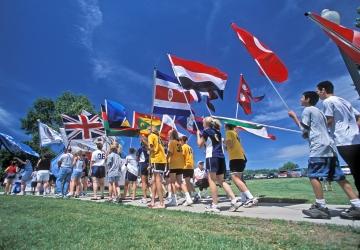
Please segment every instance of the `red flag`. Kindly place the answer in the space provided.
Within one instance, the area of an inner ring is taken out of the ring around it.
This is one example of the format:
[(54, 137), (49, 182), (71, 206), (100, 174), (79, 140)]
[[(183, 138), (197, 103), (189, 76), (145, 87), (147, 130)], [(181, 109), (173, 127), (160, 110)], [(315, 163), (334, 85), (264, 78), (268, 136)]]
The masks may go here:
[(288, 79), (288, 72), (286, 67), (273, 51), (272, 51), (265, 45), (257, 39), (257, 38), (247, 31), (243, 29), (238, 27), (235, 23), (232, 23), (231, 26), (236, 33), (237, 33), (238, 37), (243, 44), (251, 55), (259, 64), (269, 78), (279, 83), (283, 82)]
[(304, 14), (309, 17), (309, 18), (317, 23), (326, 33), (342, 50), (347, 55), (352, 59), (355, 63), (360, 64), (360, 32), (350, 29), (335, 23), (324, 18), (314, 13), (309, 12)]
[(250, 114), (252, 113), (251, 106), (251, 100), (252, 96), (251, 91), (244, 78), (242, 74), (240, 77), (240, 81), (239, 86), (237, 93), (237, 101), (241, 106), (246, 114)]

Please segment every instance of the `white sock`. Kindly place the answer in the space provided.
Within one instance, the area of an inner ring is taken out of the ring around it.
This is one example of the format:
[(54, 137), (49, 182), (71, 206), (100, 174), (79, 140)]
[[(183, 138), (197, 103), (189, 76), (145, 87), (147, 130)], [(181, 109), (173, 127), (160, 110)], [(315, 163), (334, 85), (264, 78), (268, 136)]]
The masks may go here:
[(321, 206), (319, 207), (324, 207), (322, 208), (326, 207), (326, 203), (325, 199), (316, 199), (316, 203), (319, 205)]
[(233, 205), (237, 202), (237, 198), (235, 196), (235, 198), (231, 200), (231, 204), (233, 204)]
[(244, 202), (248, 199), (247, 198), (244, 192), (241, 192), (240, 195), (241, 201)]
[(171, 198), (173, 194), (171, 193), (173, 192), (169, 192), (168, 194), (168, 198)]
[(189, 192), (185, 192), (185, 196), (187, 201), (191, 200), (191, 196), (190, 196)]
[(355, 207), (359, 208), (360, 206), (360, 199), (357, 198), (355, 199), (350, 200), (351, 204)]
[(173, 194), (172, 199), (174, 199), (176, 202), (177, 198), (177, 195), (175, 194)]
[(248, 190), (244, 192), (245, 196), (249, 199), (253, 199), (254, 198), (250, 191)]

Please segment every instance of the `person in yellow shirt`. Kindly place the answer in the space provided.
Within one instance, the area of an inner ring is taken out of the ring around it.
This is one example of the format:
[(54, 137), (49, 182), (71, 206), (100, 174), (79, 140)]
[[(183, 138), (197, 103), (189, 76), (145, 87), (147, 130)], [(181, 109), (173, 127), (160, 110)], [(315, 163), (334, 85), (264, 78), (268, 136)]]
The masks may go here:
[(237, 133), (234, 126), (230, 124), (225, 124), (226, 137), (225, 140), (225, 149), (227, 150), (229, 158), (230, 173), (233, 181), (240, 191), (241, 195), (242, 205), (245, 207), (251, 207), (257, 205), (258, 201), (251, 193), (246, 185), (242, 179), (242, 175), (245, 168), (247, 162), (244, 151)]
[(170, 206), (177, 206), (178, 204), (177, 200), (176, 195), (177, 190), (181, 188), (185, 194), (186, 198), (186, 205), (192, 205), (192, 200), (187, 189), (186, 185), (183, 181), (183, 171), (185, 164), (185, 160), (182, 149), (182, 145), (179, 138), (178, 133), (174, 128), (169, 133), (169, 137), (168, 152), (167, 156), (170, 172), (169, 170), (170, 181), (173, 193), (169, 194), (170, 199), (167, 205)]
[[(195, 194), (195, 190), (193, 185), (190, 181), (191, 177), (192, 179), (194, 175), (194, 166), (193, 151), (191, 147), (187, 144), (188, 140), (187, 136), (182, 136), (181, 140), (183, 155), (184, 155), (185, 163), (183, 171), (183, 177), (185, 181), (187, 189), (193, 194)], [(198, 201), (200, 197), (194, 196), (195, 200)]]
[[(147, 142), (150, 153), (150, 163), (153, 170), (153, 177), (152, 194), (152, 198), (151, 202), (149, 206), (152, 208), (165, 208), (163, 196), (162, 179), (162, 174), (164, 173), (166, 165), (166, 158), (164, 148), (160, 140), (157, 129), (153, 126), (151, 128), (151, 132), (148, 137), (148, 142)], [(159, 198), (160, 204), (159, 206), (155, 206), (155, 200), (156, 194), (157, 194)]]

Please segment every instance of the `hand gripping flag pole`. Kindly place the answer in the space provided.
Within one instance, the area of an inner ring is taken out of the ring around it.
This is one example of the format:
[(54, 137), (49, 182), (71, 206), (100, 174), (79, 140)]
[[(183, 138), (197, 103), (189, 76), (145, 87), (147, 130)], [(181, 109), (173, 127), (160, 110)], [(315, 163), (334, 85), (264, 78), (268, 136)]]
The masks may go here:
[[(195, 115), (192, 110), (186, 95), (184, 89), (180, 80), (174, 69), (174, 64), (171, 58), (170, 54), (167, 54), (168, 57), (172, 66), (172, 67), (174, 74), (178, 80), (179, 83), (183, 90), (183, 94), (188, 105), (189, 109), (189, 110), (194, 118), (195, 116)], [(195, 122), (196, 129), (199, 130), (197, 123)]]

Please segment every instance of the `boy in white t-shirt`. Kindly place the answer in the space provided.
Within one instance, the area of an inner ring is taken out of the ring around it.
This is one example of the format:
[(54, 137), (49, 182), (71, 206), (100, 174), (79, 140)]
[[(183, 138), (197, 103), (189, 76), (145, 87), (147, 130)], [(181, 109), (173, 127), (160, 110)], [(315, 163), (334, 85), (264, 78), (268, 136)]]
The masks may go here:
[(101, 197), (101, 199), (104, 199), (104, 187), (105, 167), (105, 161), (106, 155), (104, 151), (102, 149), (103, 145), (101, 143), (97, 143), (97, 150), (96, 150), (92, 153), (90, 166), (91, 170), (91, 174), (93, 182), (93, 190), (94, 194), (92, 200), (98, 200), (97, 193), (98, 189), (98, 185), (100, 187)]
[(326, 117), (319, 109), (314, 106), (318, 102), (319, 98), (316, 92), (312, 91), (303, 92), (301, 99), (301, 105), (305, 107), (302, 113), (301, 121), (299, 121), (294, 111), (289, 111), (289, 115), (301, 129), (303, 134), (303, 137), (309, 141), (310, 154), (309, 155), (308, 174), (316, 199), (315, 204), (312, 205), (310, 209), (304, 210), (302, 212), (309, 217), (319, 219), (330, 219), (331, 217), (324, 198), (321, 180), (325, 179), (331, 181), (333, 180), (338, 182), (350, 200), (352, 207), (354, 207), (360, 211), (360, 201), (354, 193), (350, 184), (346, 179), (338, 163), (334, 143), (327, 131), (326, 121)]

